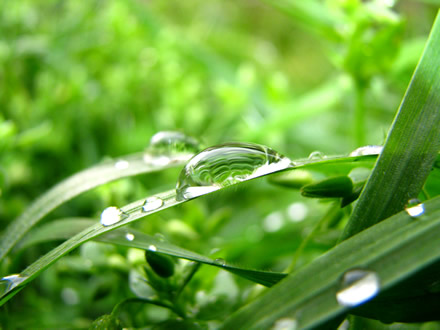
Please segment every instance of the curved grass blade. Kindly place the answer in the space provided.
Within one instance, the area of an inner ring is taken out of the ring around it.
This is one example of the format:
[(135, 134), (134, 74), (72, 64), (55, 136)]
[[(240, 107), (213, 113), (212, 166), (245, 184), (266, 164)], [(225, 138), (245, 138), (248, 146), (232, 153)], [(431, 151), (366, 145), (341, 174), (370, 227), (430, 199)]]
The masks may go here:
[(426, 47), (412, 78), (397, 115), (393, 123), (382, 153), (362, 193), (342, 236), (345, 239), (400, 211), (409, 200), (417, 197), (429, 174), (440, 149), (440, 69), (440, 15), (437, 15), (429, 38)]
[(126, 177), (160, 170), (181, 165), (185, 163), (192, 155), (184, 153), (171, 156), (154, 156), (143, 153), (139, 153), (123, 157), (116, 161), (112, 161), (97, 165), (73, 175), (58, 184), (32, 203), (21, 216), (16, 219), (6, 228), (0, 240), (0, 261), (7, 255), (12, 248), (23, 235), (51, 211), (65, 202), (82, 193), (105, 183)]
[[(335, 296), (341, 288), (340, 278), (348, 270), (359, 267), (374, 272), (379, 278), (380, 292), (377, 298), (372, 300), (371, 304), (387, 294), (389, 289), (434, 264), (440, 262), (440, 247), (437, 239), (440, 234), (440, 197), (425, 203), (425, 213), (417, 218), (413, 218), (403, 211), (371, 227), (341, 243), (305, 267), (293, 273), (252, 302), (232, 315), (223, 325), (223, 329), (237, 328), (244, 329), (269, 329), (277, 320), (286, 318), (293, 319), (298, 328), (316, 328), (350, 311), (350, 308), (339, 304)], [(433, 314), (432, 307), (425, 305), (412, 305), (412, 310), (393, 310), (393, 305), (390, 301), (386, 306), (396, 319), (410, 319), (412, 313), (418, 317), (422, 314), (426, 319)], [(358, 308), (368, 309), (368, 302)]]
[[(153, 245), (156, 249), (156, 252), (176, 257), (190, 260), (218, 267), (238, 275), (265, 286), (270, 286), (276, 283), (288, 274), (281, 273), (248, 269), (224, 264), (191, 251), (157, 239), (153, 236), (128, 228), (120, 228), (109, 233), (95, 238), (94, 240), (102, 242), (147, 250)], [(24, 237), (16, 247), (17, 250), (21, 250), (36, 244), (48, 241), (66, 239), (97, 222), (89, 218), (67, 218), (56, 220), (37, 228)]]

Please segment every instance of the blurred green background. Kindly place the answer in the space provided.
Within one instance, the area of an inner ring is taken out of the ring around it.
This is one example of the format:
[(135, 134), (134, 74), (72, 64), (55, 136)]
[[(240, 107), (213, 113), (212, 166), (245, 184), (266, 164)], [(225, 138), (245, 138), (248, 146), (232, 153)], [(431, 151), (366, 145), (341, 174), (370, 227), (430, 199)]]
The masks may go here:
[[(346, 154), (363, 144), (382, 144), (421, 53), (438, 8), (438, 1), (283, 0), (209, 1), (161, 1), (131, 0), (49, 1), (0, 1), (0, 225), (3, 229), (26, 208), (29, 203), (63, 178), (105, 159), (145, 150), (153, 133), (165, 130), (177, 130), (196, 137), (206, 146), (229, 141), (255, 142), (267, 145), (293, 159), (306, 157), (315, 149), (327, 154)], [(218, 246), (224, 249), (221, 256), (250, 266), (283, 270), (287, 263), (276, 259), (292, 253), (309, 225), (296, 225), (299, 212), (312, 223), (324, 213), (326, 205), (302, 199), (298, 193), (271, 186), (261, 180), (162, 213), (138, 227), (150, 233), (162, 232), (175, 243), (205, 253)], [(13, 305), (36, 312), (43, 306), (55, 307), (58, 300), (70, 305), (59, 293), (66, 281), (83, 295), (87, 295), (78, 279), (86, 276), (97, 291), (126, 276), (127, 265), (114, 274), (114, 265), (108, 262), (91, 270), (80, 269), (83, 261), (68, 263), (68, 257), (51, 270)], [(173, 187), (179, 173), (177, 169), (105, 185), (70, 202), (55, 211), (50, 217), (97, 216), (104, 207), (113, 204), (121, 206), (133, 200)], [(91, 296), (58, 315), (44, 316), (41, 324), (57, 324), (64, 317), (83, 325), (111, 309), (126, 292), (114, 293), (101, 307)], [(53, 245), (49, 244), (19, 256), (8, 268), (17, 272)], [(330, 247), (331, 243), (317, 244), (307, 251), (310, 259)], [(108, 255), (125, 255), (126, 251), (100, 245)], [(67, 280), (57, 280), (63, 272), (77, 274)], [(270, 223), (287, 223), (286, 227), (270, 227)], [(109, 272), (103, 277), (90, 275), (102, 271)], [(198, 284), (208, 286), (209, 281), (199, 280)], [(99, 306), (93, 312), (89, 305)], [(17, 316), (12, 312), (8, 322)]]

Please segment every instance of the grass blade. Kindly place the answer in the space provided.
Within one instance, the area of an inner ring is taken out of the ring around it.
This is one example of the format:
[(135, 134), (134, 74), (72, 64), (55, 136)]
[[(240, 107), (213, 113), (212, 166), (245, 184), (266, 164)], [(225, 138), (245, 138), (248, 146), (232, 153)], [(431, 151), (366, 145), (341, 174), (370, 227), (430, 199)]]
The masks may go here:
[(122, 157), (120, 161), (106, 163), (94, 166), (78, 173), (66, 179), (55, 186), (39, 198), (28, 207), (24, 213), (15, 220), (7, 227), (2, 236), (0, 242), (0, 261), (7, 255), (12, 248), (29, 230), (51, 211), (65, 202), (82, 193), (103, 184), (122, 178), (160, 170), (181, 165), (190, 158), (193, 154), (181, 154), (169, 157), (167, 165), (159, 161), (154, 156), (144, 159), (145, 153)]
[[(299, 328), (314, 328), (351, 310), (339, 304), (336, 299), (336, 294), (340, 288), (340, 278), (347, 270), (357, 267), (365, 268), (377, 274), (380, 280), (380, 293), (378, 298), (389, 289), (416, 273), (440, 260), (440, 248), (436, 239), (440, 233), (440, 198), (436, 198), (425, 203), (425, 214), (415, 220), (403, 211), (346, 240), (317, 259), (307, 266), (292, 274), (251, 303), (232, 315), (223, 325), (223, 329), (237, 328), (244, 329), (268, 329), (278, 320), (282, 318), (291, 318), (295, 320)], [(423, 313), (426, 306), (413, 306), (413, 312)], [(392, 308), (392, 303), (388, 303), (387, 308)], [(368, 308), (368, 302), (361, 307)], [(400, 315), (405, 318), (409, 315)], [(426, 313), (432, 312), (427, 309)], [(375, 302), (374, 298), (371, 303)]]
[(393, 124), (382, 153), (361, 195), (358, 203), (342, 235), (342, 239), (349, 237), (403, 209), (408, 200), (417, 197), (425, 181), (431, 170), (440, 147), (440, 69), (440, 16), (437, 16), (425, 49), (421, 59), (416, 69)]

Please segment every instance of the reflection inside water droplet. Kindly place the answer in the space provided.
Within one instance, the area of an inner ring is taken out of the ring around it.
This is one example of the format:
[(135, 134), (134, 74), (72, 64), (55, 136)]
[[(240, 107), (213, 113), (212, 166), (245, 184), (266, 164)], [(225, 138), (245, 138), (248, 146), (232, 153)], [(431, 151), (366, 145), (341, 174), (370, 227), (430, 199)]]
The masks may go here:
[(107, 208), (101, 213), (101, 217), (100, 221), (103, 226), (109, 226), (117, 223), (122, 220), (127, 218), (128, 216), (129, 215), (123, 212), (117, 207), (112, 206)]
[(417, 199), (411, 199), (408, 203), (405, 208), (406, 213), (412, 217), (418, 217), (424, 214), (425, 210), (424, 204), (422, 203)]
[(28, 278), (24, 277), (19, 274), (13, 274), (4, 277), (0, 279), (0, 296), (2, 296), (12, 290), (18, 286), (24, 281)]
[(341, 283), (341, 288), (336, 295), (337, 300), (340, 305), (348, 307), (355, 307), (371, 299), (379, 293), (380, 287), (380, 283), (379, 278), (375, 272), (359, 269), (348, 270), (343, 276)]
[(131, 233), (127, 233), (125, 236), (125, 238), (129, 241), (133, 241), (135, 239), (135, 235)]
[(194, 138), (186, 135), (180, 132), (172, 131), (161, 131), (152, 136), (150, 143), (150, 150), (156, 153), (163, 153), (186, 152), (198, 152), (200, 149), (200, 145), (198, 141)]
[(361, 147), (360, 147), (352, 151), (349, 155), (351, 157), (361, 156), (374, 155), (378, 155), (382, 152), (383, 148), (383, 146), (373, 145), (369, 145)]
[(118, 160), (114, 165), (116, 169), (121, 170), (127, 169), (129, 166), (129, 162), (125, 160)]
[(226, 261), (222, 258), (216, 258), (214, 261), (215, 264), (219, 265), (224, 266), (226, 265)]
[(282, 318), (278, 320), (277, 320), (272, 327), (271, 330), (296, 330), (298, 327), (298, 321), (292, 318)]
[(312, 151), (308, 157), (309, 160), (320, 160), (325, 159), (325, 155), (322, 152), (318, 151), (313, 151), (313, 153)]
[(146, 199), (142, 207), (142, 211), (145, 212), (147, 212), (155, 210), (161, 207), (164, 203), (162, 199), (158, 197), (154, 196), (153, 196)]
[(270, 148), (261, 145), (246, 143), (227, 143), (205, 149), (190, 160), (180, 174), (176, 189), (178, 200), (189, 199), (197, 197), (224, 187), (291, 167), (291, 161)]
[(149, 251), (156, 252), (157, 251), (157, 247), (154, 245), (149, 245), (148, 248)]

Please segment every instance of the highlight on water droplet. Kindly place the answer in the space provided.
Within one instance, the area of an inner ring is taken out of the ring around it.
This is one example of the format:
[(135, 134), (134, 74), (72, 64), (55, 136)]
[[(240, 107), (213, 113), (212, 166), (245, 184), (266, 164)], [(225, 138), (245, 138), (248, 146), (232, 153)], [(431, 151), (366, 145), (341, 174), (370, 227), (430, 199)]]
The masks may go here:
[(157, 153), (164, 153), (187, 152), (198, 152), (200, 149), (200, 143), (194, 138), (177, 131), (161, 131), (152, 136), (150, 143), (150, 150), (151, 150)]
[(341, 282), (341, 289), (337, 292), (336, 297), (339, 304), (346, 307), (354, 307), (363, 304), (377, 295), (380, 290), (380, 283), (378, 275), (374, 272), (361, 269), (352, 269), (343, 274)]
[(122, 220), (127, 218), (128, 216), (129, 215), (121, 211), (118, 207), (112, 206), (107, 208), (101, 213), (101, 216), (100, 221), (103, 226), (109, 226), (117, 223)]
[(157, 251), (157, 247), (154, 245), (149, 245), (148, 248), (149, 251), (156, 252)]
[(405, 210), (409, 216), (410, 215), (412, 217), (418, 217), (424, 214), (425, 210), (424, 204), (422, 203), (417, 199), (413, 199), (409, 200), (407, 205), (405, 206)]
[(308, 157), (309, 160), (320, 160), (325, 159), (326, 156), (321, 152), (319, 151), (313, 151), (313, 153), (312, 151)]
[(214, 263), (221, 266), (225, 266), (226, 265), (226, 261), (222, 258), (216, 258), (214, 261)]
[(135, 239), (135, 235), (131, 233), (127, 233), (125, 236), (125, 238), (129, 241), (133, 241)]
[(382, 152), (383, 148), (383, 146), (375, 145), (369, 145), (361, 147), (360, 147), (352, 151), (349, 155), (351, 157), (361, 156), (374, 155), (378, 155)]
[(178, 200), (191, 199), (233, 184), (244, 181), (288, 168), (292, 166), (290, 159), (265, 146), (248, 143), (226, 143), (208, 148), (191, 158), (180, 174), (176, 189)]
[(163, 206), (164, 202), (161, 198), (154, 196), (153, 196), (146, 199), (142, 207), (142, 211), (145, 212), (147, 212), (155, 210)]
[(114, 167), (119, 170), (123, 170), (128, 168), (129, 166), (129, 162), (125, 160), (119, 160), (115, 162)]
[(2, 296), (12, 290), (18, 286), (24, 281), (28, 278), (23, 276), (19, 274), (11, 274), (0, 279), (0, 296)]
[(298, 322), (296, 319), (292, 318), (289, 318), (285, 317), (287, 318), (282, 318), (277, 320), (273, 325), (271, 328), (271, 330), (294, 330), (298, 329)]

